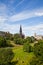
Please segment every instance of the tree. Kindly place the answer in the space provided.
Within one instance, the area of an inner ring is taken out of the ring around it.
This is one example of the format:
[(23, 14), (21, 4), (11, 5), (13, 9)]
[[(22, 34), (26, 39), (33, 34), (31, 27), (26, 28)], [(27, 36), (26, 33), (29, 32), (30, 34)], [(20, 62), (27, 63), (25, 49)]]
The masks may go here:
[(14, 35), (14, 39), (21, 38), (20, 36), (21, 35), (17, 33), (15, 34)]
[(12, 46), (14, 45), (10, 44), (10, 40), (6, 40), (4, 37), (0, 37), (0, 47), (14, 47)]
[(0, 65), (4, 65), (8, 63), (11, 63), (12, 58), (13, 60), (14, 55), (12, 51), (12, 49), (8, 48), (0, 48)]
[(43, 61), (41, 61), (37, 58), (35, 57), (34, 56), (30, 62), (30, 65), (43, 65)]
[(0, 47), (5, 47), (7, 45), (6, 41), (4, 37), (0, 37)]
[(31, 38), (31, 42), (35, 42), (36, 40), (32, 35)]
[(8, 40), (13, 40), (13, 34), (9, 33), (10, 32), (5, 32), (5, 38)]
[(24, 40), (26, 40), (26, 42), (32, 43), (32, 41), (31, 37), (28, 37)]
[(15, 44), (19, 44), (22, 45), (24, 41), (25, 40), (21, 38), (20, 34), (15, 34), (14, 37), (14, 42)]
[(27, 52), (32, 52), (32, 46), (27, 42), (28, 43), (24, 43), (23, 50)]
[(35, 56), (39, 58), (41, 60), (43, 60), (43, 41), (39, 40), (37, 44), (34, 45), (34, 52)]
[(23, 39), (21, 38), (16, 38), (18, 39), (14, 39), (15, 44), (18, 44), (23, 45)]
[(34, 57), (30, 63), (30, 65), (43, 65), (43, 40), (39, 40), (38, 43), (35, 44), (33, 50), (35, 57), (35, 59)]

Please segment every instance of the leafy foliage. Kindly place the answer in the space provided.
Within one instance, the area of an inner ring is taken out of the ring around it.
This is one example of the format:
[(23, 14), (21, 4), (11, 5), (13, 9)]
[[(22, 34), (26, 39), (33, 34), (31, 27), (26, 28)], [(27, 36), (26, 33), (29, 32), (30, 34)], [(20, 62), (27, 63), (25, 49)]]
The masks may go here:
[(26, 40), (26, 42), (32, 43), (37, 40), (32, 36), (30, 37), (28, 37), (24, 40)]
[(15, 34), (14, 35), (14, 39), (22, 38), (19, 36), (21, 35), (17, 33)]
[(14, 39), (14, 42), (17, 44), (23, 45), (24, 40), (21, 38), (17, 38), (19, 39)]
[(5, 36), (6, 40), (13, 40), (13, 35), (11, 33), (7, 32), (6, 31)]
[(35, 56), (35, 59), (34, 57), (30, 63), (30, 65), (43, 65), (43, 40), (39, 40), (38, 43), (35, 44), (34, 47), (33, 51)]
[(32, 61), (31, 59), (30, 65), (43, 65), (43, 61), (40, 61), (38, 58), (34, 57), (33, 57)]
[(24, 43), (23, 50), (27, 52), (32, 52), (32, 46), (27, 42), (28, 43)]
[(38, 41), (38, 43), (34, 45), (34, 52), (35, 56), (39, 58), (41, 60), (43, 60), (43, 41), (39, 40), (41, 41)]
[(14, 37), (14, 43), (22, 45), (24, 41), (25, 40), (21, 38), (20, 34), (15, 34)]
[(11, 62), (12, 58), (13, 60), (14, 55), (12, 51), (12, 49), (2, 48), (0, 48), (0, 64), (3, 64), (1, 65), (6, 64), (10, 62)]
[(31, 43), (32, 41), (31, 37), (27, 37), (25, 40), (27, 41), (25, 42)]
[(8, 45), (7, 44), (5, 38), (1, 37), (0, 38), (0, 47), (4, 47)]
[(36, 40), (32, 35), (31, 38), (31, 42), (35, 42)]
[(0, 37), (0, 47), (12, 47), (12, 44), (10, 44), (10, 40), (6, 40), (4, 37)]

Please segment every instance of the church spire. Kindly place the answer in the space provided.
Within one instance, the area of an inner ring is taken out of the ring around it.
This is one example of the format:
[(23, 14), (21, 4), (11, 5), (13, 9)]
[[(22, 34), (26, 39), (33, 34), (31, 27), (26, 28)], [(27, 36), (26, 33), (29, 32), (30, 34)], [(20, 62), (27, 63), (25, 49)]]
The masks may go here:
[(20, 37), (23, 38), (26, 36), (22, 33), (22, 26), (20, 24)]
[(20, 34), (22, 37), (22, 26), (20, 24)]

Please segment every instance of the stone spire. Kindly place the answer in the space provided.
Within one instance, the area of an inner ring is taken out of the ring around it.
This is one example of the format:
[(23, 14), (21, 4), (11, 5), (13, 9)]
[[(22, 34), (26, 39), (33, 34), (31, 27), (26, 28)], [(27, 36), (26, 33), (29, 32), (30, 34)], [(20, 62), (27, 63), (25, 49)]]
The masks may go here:
[(22, 26), (20, 24), (20, 34), (22, 37)]

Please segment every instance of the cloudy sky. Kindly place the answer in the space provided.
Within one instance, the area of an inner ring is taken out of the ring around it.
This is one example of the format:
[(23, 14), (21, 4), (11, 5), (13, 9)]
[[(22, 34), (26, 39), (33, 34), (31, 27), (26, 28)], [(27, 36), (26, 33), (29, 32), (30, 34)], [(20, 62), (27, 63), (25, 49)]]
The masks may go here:
[(30, 35), (29, 36), (34, 35), (34, 33), (36, 33), (42, 35), (43, 35), (43, 0), (0, 0), (0, 31), (9, 31), (9, 32), (14, 34), (15, 33), (19, 33), (20, 24), (21, 25), (22, 25), (23, 32), (26, 36)]

